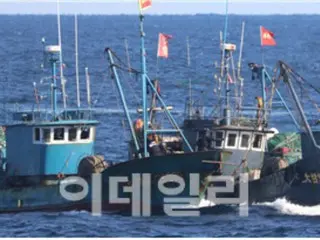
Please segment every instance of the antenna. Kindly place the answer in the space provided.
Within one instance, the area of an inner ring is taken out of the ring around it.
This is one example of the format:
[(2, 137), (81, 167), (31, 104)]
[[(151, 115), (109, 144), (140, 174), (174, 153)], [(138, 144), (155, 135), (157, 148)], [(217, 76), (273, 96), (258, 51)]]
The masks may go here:
[(85, 70), (86, 81), (87, 93), (87, 102), (90, 109), (91, 106), (91, 100), (90, 85), (90, 78), (88, 70), (88, 67), (86, 67)]
[(60, 65), (60, 77), (61, 85), (62, 89), (63, 103), (64, 108), (66, 108), (66, 100), (65, 85), (65, 81), (63, 73), (63, 66), (62, 49), (61, 31), (60, 8), (60, 0), (57, 0), (57, 16), (58, 34), (58, 43), (60, 47), (59, 59)]
[(245, 22), (242, 22), (241, 40), (240, 45), (240, 49), (238, 65), (238, 70), (237, 75), (240, 82), (240, 96), (239, 109), (241, 110), (243, 98), (243, 83), (244, 79), (241, 76), (241, 70), (242, 54), (243, 50), (244, 38)]
[(61, 50), (60, 46), (58, 45), (50, 45), (45, 47), (45, 53), (49, 56), (52, 69), (51, 91), (51, 99), (53, 115), (53, 119), (57, 118), (56, 117), (57, 109), (57, 93), (56, 74), (56, 63), (58, 60), (57, 54), (59, 54)]
[(76, 13), (74, 17), (75, 21), (75, 54), (76, 74), (76, 78), (77, 102), (77, 106), (79, 109), (81, 105), (80, 100), (80, 92), (79, 87), (80, 89), (79, 82), (79, 70), (78, 53), (78, 24), (77, 15)]
[[(191, 113), (192, 115), (191, 111), (192, 105), (192, 82), (190, 76), (189, 79), (189, 118), (191, 118)], [(187, 48), (187, 65), (189, 68), (191, 64), (190, 57), (190, 52), (189, 37), (186, 38)]]

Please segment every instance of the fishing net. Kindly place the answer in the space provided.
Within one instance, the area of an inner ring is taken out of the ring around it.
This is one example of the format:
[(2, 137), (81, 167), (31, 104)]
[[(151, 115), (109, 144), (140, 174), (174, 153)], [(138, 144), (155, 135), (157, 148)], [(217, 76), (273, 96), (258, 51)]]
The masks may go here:
[(299, 133), (294, 132), (288, 133), (281, 133), (277, 134), (268, 140), (267, 144), (268, 150), (268, 152), (272, 153), (276, 155), (279, 155), (288, 161), (289, 165), (295, 162), (300, 159), (301, 159), (302, 155), (301, 154), (301, 137)]

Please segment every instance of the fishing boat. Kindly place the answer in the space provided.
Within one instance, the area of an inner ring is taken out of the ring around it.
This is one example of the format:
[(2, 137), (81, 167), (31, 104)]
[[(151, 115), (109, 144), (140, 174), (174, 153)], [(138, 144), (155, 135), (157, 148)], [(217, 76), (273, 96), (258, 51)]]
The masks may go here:
[[(297, 121), (280, 92), (276, 87), (264, 64), (248, 63), (249, 68), (252, 74), (253, 83), (260, 81), (261, 94), (251, 98), (256, 102), (256, 106), (244, 106), (244, 80), (241, 76), (241, 59), (243, 48), (244, 24), (243, 22), (238, 68), (235, 68), (234, 53), (237, 48), (235, 44), (225, 42), (220, 32), (221, 63), (218, 67), (219, 74), (215, 74), (218, 85), (215, 91), (217, 105), (208, 107), (199, 103), (199, 100), (191, 96), (186, 101), (186, 111), (182, 129), (186, 137), (195, 151), (210, 151), (219, 149), (230, 152), (229, 158), (221, 163), (220, 170), (221, 175), (238, 177), (240, 173), (247, 173), (249, 177), (249, 203), (271, 201), (284, 196), (294, 181), (296, 174), (293, 169), (296, 162), (302, 158), (301, 151), (301, 138), (298, 132), (281, 133), (275, 128), (270, 128), (269, 119), (276, 98), (289, 115), (295, 125), (299, 127)], [(239, 195), (237, 188), (234, 193), (229, 195)], [(269, 89), (269, 97), (266, 90)], [(224, 97), (222, 94), (224, 89)]]
[[(70, 184), (70, 180), (65, 180), (66, 177), (80, 175), (93, 168), (98, 172), (103, 170), (106, 166), (103, 157), (96, 155), (94, 150), (96, 126), (100, 123), (92, 117), (91, 109), (85, 109), (58, 108), (57, 99), (58, 92), (57, 79), (57, 68), (61, 51), (60, 45), (46, 45), (44, 49), (44, 54), (50, 66), (51, 72), (49, 88), (50, 109), (42, 109), (38, 101), (32, 110), (14, 111), (12, 115), (12, 123), (2, 126), (1, 162), (2, 166), (1, 171), (0, 193), (1, 197), (0, 204), (0, 213), (9, 212), (34, 211), (57, 211), (78, 209), (80, 202), (75, 203), (67, 199), (61, 194), (60, 189)], [(34, 82), (35, 96), (39, 101), (40, 97)], [(69, 188), (69, 192), (77, 192), (77, 186)]]
[[(144, 17), (140, 12), (141, 67), (139, 71), (120, 64), (123, 64), (112, 49), (108, 48), (105, 49), (110, 65), (112, 76), (115, 80), (132, 138), (128, 146), (129, 157), (128, 161), (117, 163), (107, 168), (101, 173), (103, 182), (102, 193), (103, 198), (102, 208), (107, 211), (120, 210), (131, 210), (135, 198), (142, 197), (150, 202), (142, 205), (149, 205), (151, 211), (163, 210), (168, 196), (164, 190), (158, 186), (164, 184), (169, 192), (180, 186), (182, 188), (173, 196), (179, 199), (176, 203), (184, 204), (196, 201), (198, 202), (199, 190), (202, 184), (204, 177), (208, 175), (219, 175), (219, 164), (227, 152), (219, 150), (200, 152), (195, 152), (192, 148), (176, 121), (170, 112), (170, 106), (166, 105), (158, 89), (157, 81), (153, 81), (147, 76), (146, 55), (146, 51), (144, 45), (145, 34), (143, 29)], [(141, 78), (142, 84), (142, 109), (138, 110), (142, 115), (142, 118), (134, 122), (130, 114), (120, 78), (118, 72), (120, 70), (137, 74)], [(156, 124), (156, 118), (157, 110), (165, 114), (171, 126), (164, 128)], [(117, 177), (122, 177), (122, 183), (115, 186), (116, 190), (115, 195), (110, 193), (111, 189), (111, 179)], [(140, 188), (144, 189), (143, 183), (150, 187), (147, 191), (133, 190), (134, 186)], [(150, 102), (153, 102), (148, 108), (148, 91), (152, 92)], [(141, 199), (134, 207), (140, 209), (142, 201)], [(188, 151), (183, 151), (182, 142), (188, 149)], [(204, 163), (211, 160), (214, 163), (208, 164)], [(156, 99), (160, 106), (155, 106)], [(189, 198), (192, 197), (186, 202), (185, 198)]]

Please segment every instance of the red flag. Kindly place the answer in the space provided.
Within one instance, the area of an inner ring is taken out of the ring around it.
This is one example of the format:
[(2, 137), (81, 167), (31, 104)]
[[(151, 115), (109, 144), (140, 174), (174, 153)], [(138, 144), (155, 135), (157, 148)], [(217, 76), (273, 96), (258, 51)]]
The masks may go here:
[(160, 33), (159, 34), (158, 47), (158, 51), (157, 56), (159, 57), (168, 58), (168, 40), (172, 38), (172, 36), (170, 35), (168, 35)]
[(261, 26), (260, 27), (260, 32), (261, 42), (261, 46), (275, 46), (276, 44), (276, 42), (274, 38), (274, 33)]
[(150, 0), (139, 0), (139, 5), (140, 11), (144, 10), (150, 7), (151, 7), (151, 5), (152, 1)]

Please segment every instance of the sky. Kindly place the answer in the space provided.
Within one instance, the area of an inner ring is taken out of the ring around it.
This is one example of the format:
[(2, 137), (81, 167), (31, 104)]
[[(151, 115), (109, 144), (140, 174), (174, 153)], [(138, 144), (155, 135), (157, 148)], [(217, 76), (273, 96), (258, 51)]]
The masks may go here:
[[(231, 14), (320, 14), (320, 0), (254, 0), (229, 0), (228, 11)], [(65, 14), (137, 14), (138, 10), (137, 0), (60, 0), (60, 13)], [(146, 12), (148, 14), (195, 14), (199, 13), (206, 14), (225, 14), (226, 8), (225, 0), (152, 0), (153, 4)], [(57, 0), (0, 0), (0, 14), (56, 14), (57, 8)]]

